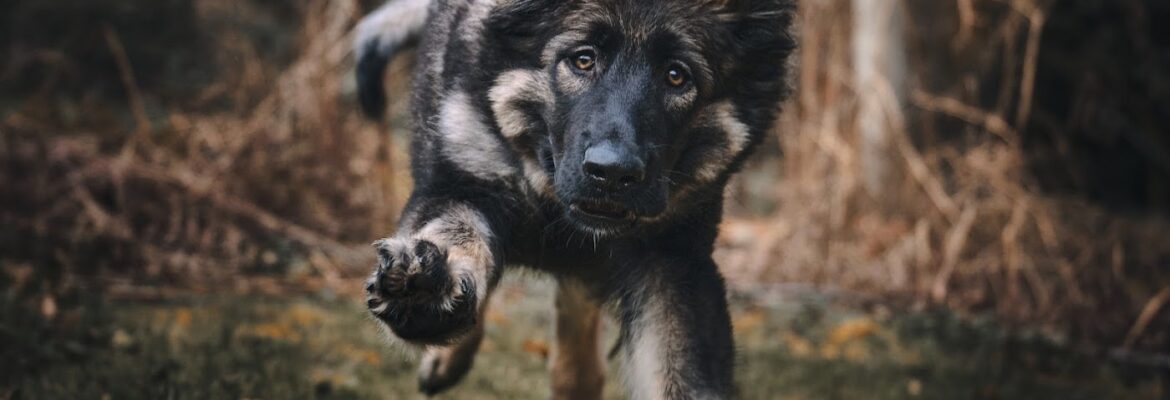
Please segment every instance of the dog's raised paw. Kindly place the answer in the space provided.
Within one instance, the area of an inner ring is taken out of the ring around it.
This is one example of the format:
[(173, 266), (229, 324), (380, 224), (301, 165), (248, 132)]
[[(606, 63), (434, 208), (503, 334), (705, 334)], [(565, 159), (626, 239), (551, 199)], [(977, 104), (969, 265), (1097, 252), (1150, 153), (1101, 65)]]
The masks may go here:
[(447, 252), (432, 242), (423, 240), (384, 239), (375, 243), (378, 261), (365, 287), (367, 306), (372, 314), (387, 325), (395, 335), (409, 342), (430, 345), (439, 345), (451, 343), (470, 330), (476, 323), (476, 302), (472, 280), (463, 277), (453, 276), (447, 264)]

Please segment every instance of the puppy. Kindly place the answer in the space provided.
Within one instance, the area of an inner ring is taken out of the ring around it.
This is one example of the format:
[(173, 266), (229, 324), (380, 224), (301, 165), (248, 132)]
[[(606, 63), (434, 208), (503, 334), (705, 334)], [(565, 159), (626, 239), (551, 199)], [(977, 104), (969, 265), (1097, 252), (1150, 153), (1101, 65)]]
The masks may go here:
[(598, 345), (599, 316), (608, 311), (620, 322), (624, 375), (632, 399), (720, 399), (733, 397), (734, 354), (724, 283), (711, 256), (721, 217), (724, 186), (770, 129), (788, 92), (788, 59), (796, 44), (789, 32), (795, 7), (789, 0), (393, 0), (363, 20), (356, 29), (357, 76), (362, 108), (372, 116), (381, 116), (386, 100), (381, 78), (388, 61), (406, 47), (418, 46), (413, 91), (412, 174), (416, 185), (394, 235), (375, 243), (379, 260), (365, 287), (370, 311), (395, 337), (427, 348), (419, 373), (420, 390), (431, 395), (452, 386), (469, 370), (483, 333), (485, 307), (508, 265), (544, 271), (557, 279), (555, 343), (550, 360), (554, 399), (600, 399), (605, 375)]

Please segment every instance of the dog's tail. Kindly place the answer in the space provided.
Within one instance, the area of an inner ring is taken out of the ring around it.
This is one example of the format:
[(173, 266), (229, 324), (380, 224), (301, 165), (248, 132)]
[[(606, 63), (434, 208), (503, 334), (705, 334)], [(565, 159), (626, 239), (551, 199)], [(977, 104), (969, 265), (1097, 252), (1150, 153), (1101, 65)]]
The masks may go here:
[(415, 43), (427, 20), (429, 7), (433, 0), (391, 0), (361, 20), (355, 29), (354, 40), (354, 47), (356, 63), (356, 79), (360, 105), (367, 116), (374, 119), (380, 119), (385, 112), (386, 94), (383, 86), (384, 72), (390, 61), (402, 50), (409, 47)]

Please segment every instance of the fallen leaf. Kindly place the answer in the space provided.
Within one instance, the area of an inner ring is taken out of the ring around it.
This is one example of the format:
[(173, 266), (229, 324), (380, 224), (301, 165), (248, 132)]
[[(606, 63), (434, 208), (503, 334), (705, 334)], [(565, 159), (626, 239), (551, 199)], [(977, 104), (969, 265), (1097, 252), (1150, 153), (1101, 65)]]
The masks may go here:
[(186, 308), (180, 308), (175, 311), (174, 322), (176, 325), (182, 328), (189, 328), (192, 322), (192, 313), (190, 309)]
[(808, 340), (792, 332), (785, 332), (782, 337), (786, 347), (791, 354), (798, 357), (806, 357), (812, 354), (813, 350), (813, 344)]
[(116, 329), (111, 337), (111, 346), (117, 349), (125, 349), (129, 347), (133, 344), (133, 340), (131, 336), (121, 329)]
[(503, 324), (507, 323), (507, 319), (506, 315), (494, 309), (489, 308), (486, 313), (485, 319), (490, 323), (495, 324)]
[(301, 304), (294, 304), (289, 311), (289, 318), (298, 326), (304, 327), (314, 325), (323, 318), (321, 314), (317, 309)]
[(909, 395), (916, 397), (921, 395), (922, 389), (922, 383), (917, 379), (912, 379), (907, 382), (907, 391)]
[(43, 316), (47, 319), (51, 319), (57, 315), (58, 309), (57, 304), (55, 300), (52, 296), (47, 295), (42, 298), (41, 307), (41, 312)]
[(846, 321), (835, 327), (830, 333), (826, 342), (826, 346), (839, 346), (852, 341), (865, 338), (879, 331), (880, 326), (872, 320), (864, 318), (860, 318)]
[(522, 348), (525, 352), (539, 355), (543, 358), (547, 358), (550, 351), (548, 343), (546, 341), (539, 339), (528, 339), (523, 342)]
[(239, 334), (246, 336), (260, 337), (288, 341), (299, 341), (302, 337), (290, 327), (282, 324), (272, 323), (265, 323), (263, 324), (251, 325), (241, 328)]
[(733, 330), (738, 333), (749, 331), (759, 327), (765, 320), (765, 315), (763, 311), (759, 309), (753, 309), (735, 315), (732, 320)]

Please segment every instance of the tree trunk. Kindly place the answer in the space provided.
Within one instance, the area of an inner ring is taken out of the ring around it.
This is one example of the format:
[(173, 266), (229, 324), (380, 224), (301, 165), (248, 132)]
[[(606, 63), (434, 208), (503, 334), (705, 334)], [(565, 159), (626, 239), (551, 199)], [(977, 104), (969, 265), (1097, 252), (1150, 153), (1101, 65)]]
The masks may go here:
[(854, 77), (858, 98), (857, 132), (860, 145), (860, 166), (864, 186), (871, 195), (879, 199), (887, 198), (883, 190), (892, 174), (894, 153), (891, 147), (891, 130), (896, 127), (891, 122), (892, 113), (902, 113), (905, 98), (906, 64), (902, 25), (904, 18), (901, 0), (853, 0), (853, 41)]

